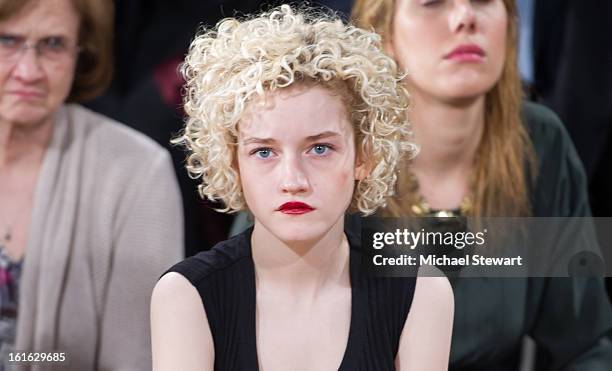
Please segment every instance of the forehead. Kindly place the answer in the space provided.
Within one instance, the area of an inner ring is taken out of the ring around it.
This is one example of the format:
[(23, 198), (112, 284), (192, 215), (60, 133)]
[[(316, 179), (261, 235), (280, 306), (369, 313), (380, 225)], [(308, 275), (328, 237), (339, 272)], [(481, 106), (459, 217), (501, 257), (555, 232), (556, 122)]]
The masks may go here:
[(349, 121), (347, 108), (340, 94), (318, 86), (296, 86), (269, 93), (263, 98), (257, 99), (248, 104), (243, 118), (238, 126), (240, 136), (251, 136), (277, 138), (288, 137), (296, 139), (319, 134), (326, 131), (333, 131), (346, 136), (352, 135), (353, 129)]
[(32, 0), (23, 6), (15, 13), (6, 17), (0, 21), (0, 32), (9, 32), (32, 37), (50, 35), (77, 36), (80, 18), (72, 0)]

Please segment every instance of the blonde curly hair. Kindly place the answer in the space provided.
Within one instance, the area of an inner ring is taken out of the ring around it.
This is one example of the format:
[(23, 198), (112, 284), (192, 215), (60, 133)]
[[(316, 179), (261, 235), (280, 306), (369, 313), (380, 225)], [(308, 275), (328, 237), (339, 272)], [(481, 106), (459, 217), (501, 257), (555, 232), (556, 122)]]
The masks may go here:
[(220, 200), (226, 206), (218, 211), (230, 213), (246, 209), (235, 161), (239, 123), (249, 102), (270, 92), (297, 84), (312, 83), (340, 93), (346, 98), (347, 110), (355, 132), (358, 158), (371, 166), (368, 176), (357, 182), (350, 207), (368, 215), (386, 204), (386, 199), (394, 193), (397, 165), (404, 154), (417, 154), (405, 112), (408, 107), (408, 95), (400, 82), (401, 77), (394, 61), (383, 53), (379, 35), (343, 23), (340, 19), (310, 9), (295, 11), (288, 5), (283, 5), (268, 12), (243, 20), (231, 18), (220, 21), (214, 29), (203, 29), (192, 42), (181, 71), (185, 80), (184, 108), (187, 118), (183, 134), (173, 142), (185, 145), (188, 151), (187, 168), (193, 178), (202, 177), (202, 182), (198, 188), (201, 196), (214, 201)]

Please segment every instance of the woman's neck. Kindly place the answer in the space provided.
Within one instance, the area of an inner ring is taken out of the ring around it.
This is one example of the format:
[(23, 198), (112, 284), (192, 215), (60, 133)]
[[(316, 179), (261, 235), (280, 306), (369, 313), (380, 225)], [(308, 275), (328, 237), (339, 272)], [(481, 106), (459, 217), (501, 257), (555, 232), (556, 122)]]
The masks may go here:
[(288, 244), (278, 239), (260, 223), (256, 219), (254, 230), (251, 238), (253, 258), (259, 285), (274, 291), (282, 290), (315, 297), (324, 290), (339, 285), (349, 285), (349, 245), (343, 231), (345, 218), (341, 217), (330, 230), (318, 239), (294, 244)]
[(414, 104), (410, 113), (410, 117), (413, 127), (415, 139), (421, 148), (419, 155), (413, 160), (412, 169), (419, 182), (421, 195), (429, 202), (430, 206), (436, 209), (448, 209), (457, 207), (469, 192), (469, 182), (477, 149), (481, 140), (484, 128), (484, 96), (472, 100), (454, 104), (443, 102), (414, 94), (413, 99)]
[(53, 131), (52, 119), (36, 125), (26, 125), (7, 122), (0, 119), (0, 171), (10, 171), (11, 169), (36, 167), (40, 165), (46, 149), (51, 139)]

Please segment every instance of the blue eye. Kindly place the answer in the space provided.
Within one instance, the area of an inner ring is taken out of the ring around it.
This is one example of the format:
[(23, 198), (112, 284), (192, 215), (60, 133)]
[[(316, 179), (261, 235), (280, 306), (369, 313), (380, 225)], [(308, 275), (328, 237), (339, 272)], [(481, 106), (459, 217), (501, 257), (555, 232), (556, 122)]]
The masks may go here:
[(254, 154), (258, 157), (264, 159), (269, 158), (272, 152), (269, 148), (262, 148), (254, 151)]
[(326, 144), (315, 144), (311, 149), (312, 152), (317, 155), (321, 156), (327, 154), (331, 148), (331, 146)]

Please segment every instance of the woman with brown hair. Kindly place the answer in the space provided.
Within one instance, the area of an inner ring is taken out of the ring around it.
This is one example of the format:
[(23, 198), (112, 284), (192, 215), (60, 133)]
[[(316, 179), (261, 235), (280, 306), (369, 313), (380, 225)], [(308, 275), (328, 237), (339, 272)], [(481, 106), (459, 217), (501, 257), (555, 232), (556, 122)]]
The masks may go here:
[[(463, 215), (480, 217), (493, 216), (579, 217), (590, 216), (583, 168), (562, 125), (554, 114), (540, 106), (523, 102), (516, 60), (516, 6), (514, 0), (357, 0), (353, 10), (353, 21), (361, 27), (373, 29), (380, 33), (387, 48), (406, 73), (405, 81), (413, 103), (409, 116), (421, 151), (405, 168), (395, 199), (388, 207), (389, 214), (438, 216)], [(600, 280), (538, 279), (452, 279), (456, 303), (451, 359), (451, 369), (505, 370), (518, 368), (521, 342), (525, 335), (532, 337), (538, 347), (538, 370), (566, 368), (585, 370), (604, 370), (612, 363), (612, 346), (606, 335), (612, 328), (612, 314)]]
[(22, 370), (51, 369), (50, 361), (68, 365), (72, 370), (145, 370), (150, 368), (150, 351), (147, 309), (151, 290), (163, 268), (179, 260), (182, 254), (182, 215), (178, 191), (168, 153), (147, 138), (122, 125), (75, 104), (99, 94), (106, 86), (111, 76), (112, 2), (103, 0), (38, 0), (22, 1), (0, 0), (0, 371), (11, 364)]

